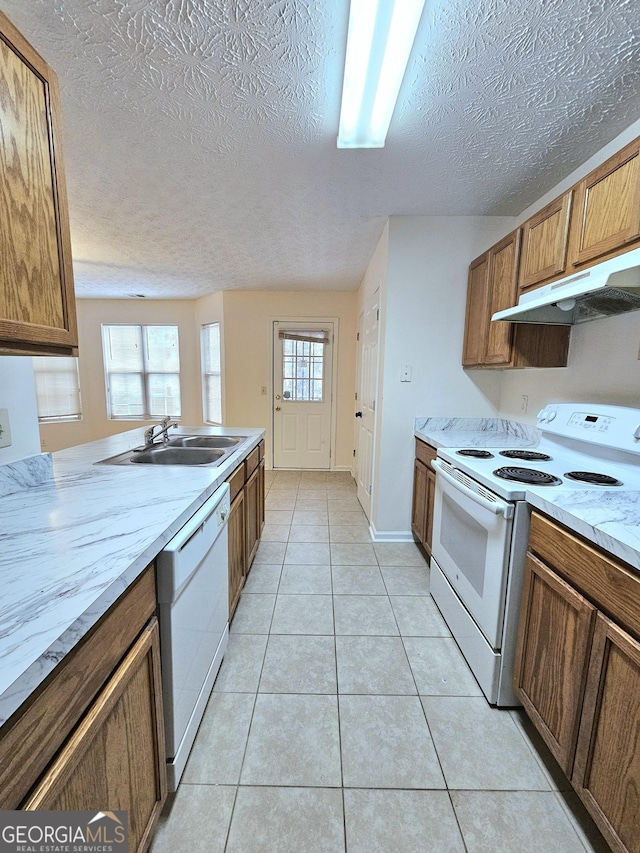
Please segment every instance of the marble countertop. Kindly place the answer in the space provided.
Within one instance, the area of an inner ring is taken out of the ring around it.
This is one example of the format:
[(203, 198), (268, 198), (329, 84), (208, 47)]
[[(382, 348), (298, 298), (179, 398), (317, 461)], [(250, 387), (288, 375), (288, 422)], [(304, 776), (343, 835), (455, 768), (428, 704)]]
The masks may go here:
[(540, 435), (536, 427), (531, 425), (497, 418), (462, 418), (422, 417), (415, 419), (414, 435), (436, 448), (451, 447), (535, 447), (539, 441)]
[(218, 467), (189, 467), (138, 465), (99, 465), (93, 464), (144, 443), (143, 428), (53, 453), (53, 471), (45, 481), (2, 496), (2, 514), (0, 520), (0, 725), (14, 712), (73, 646), (77, 643), (264, 436), (263, 429), (181, 428), (178, 433), (248, 436)]
[(553, 489), (553, 494), (543, 488), (530, 488), (526, 493), (527, 502), (604, 550), (640, 570), (640, 491), (612, 489), (594, 491), (579, 490), (563, 486)]

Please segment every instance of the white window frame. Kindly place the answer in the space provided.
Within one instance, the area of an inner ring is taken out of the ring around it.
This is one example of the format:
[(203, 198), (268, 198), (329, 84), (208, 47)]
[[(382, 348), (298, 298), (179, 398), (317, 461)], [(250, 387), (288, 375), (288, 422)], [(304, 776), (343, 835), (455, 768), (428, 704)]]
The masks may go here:
[[(222, 425), (223, 386), (222, 381), (222, 356), (221, 325), (218, 321), (213, 323), (203, 324), (201, 328), (201, 360), (202, 382), (203, 422), (217, 425)], [(211, 360), (209, 356), (211, 342), (209, 332), (217, 327), (218, 361), (219, 369), (215, 370), (211, 368)], [(211, 378), (217, 379), (219, 383), (219, 397), (220, 403), (219, 412), (212, 412), (213, 403), (209, 396), (209, 382)], [(209, 416), (219, 414), (219, 420)]]
[[(180, 421), (182, 414), (170, 413), (151, 413), (149, 402), (149, 377), (162, 374), (177, 377), (178, 383), (178, 400), (182, 411), (182, 394), (179, 355), (179, 328), (177, 324), (161, 323), (144, 324), (126, 323), (102, 324), (103, 361), (105, 374), (105, 381), (107, 416), (109, 420), (126, 421), (147, 421), (168, 415), (174, 420)], [(107, 355), (109, 329), (114, 327), (128, 327), (140, 329), (143, 346), (141, 351), (142, 359), (142, 369), (129, 371), (117, 370), (109, 371)], [(152, 328), (175, 328), (178, 348), (178, 371), (161, 371), (148, 369), (148, 355), (144, 344), (146, 337), (146, 330)], [(124, 415), (114, 415), (112, 411), (111, 386), (110, 375), (128, 373), (142, 377), (141, 378), (143, 413), (139, 415), (128, 414)]]
[[(33, 356), (32, 361), (36, 391), (38, 422), (45, 424), (49, 423), (72, 422), (82, 420), (82, 408), (78, 361), (78, 357), (42, 356)], [(51, 385), (55, 381), (59, 385), (57, 393), (48, 394), (47, 385)], [(55, 395), (59, 398), (66, 395), (66, 405), (49, 398)]]

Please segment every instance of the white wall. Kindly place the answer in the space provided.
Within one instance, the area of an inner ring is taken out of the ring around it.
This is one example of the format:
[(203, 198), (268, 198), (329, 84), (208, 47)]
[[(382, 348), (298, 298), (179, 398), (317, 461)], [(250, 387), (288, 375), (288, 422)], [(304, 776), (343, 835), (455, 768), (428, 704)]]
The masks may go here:
[[(536, 369), (503, 371), (500, 401), (500, 415), (534, 423), (538, 412), (547, 402), (598, 402), (640, 407), (640, 362), (637, 357), (640, 344), (640, 311), (626, 315), (589, 322), (572, 328), (568, 366), (562, 369)], [(571, 186), (640, 134), (640, 121), (638, 121), (523, 212), (516, 220), (519, 224)], [(527, 395), (529, 399), (527, 414), (523, 414), (520, 405), (522, 395)]]
[[(468, 262), (514, 226), (511, 217), (391, 217), (389, 221), (386, 284), (380, 319), (384, 331), (381, 343), (381, 391), (379, 395), (376, 467), (371, 523), (379, 537), (409, 536), (414, 449), (413, 424), (416, 416), (495, 416), (500, 398), (500, 374), (492, 371), (462, 371), (461, 360), (465, 311)], [(412, 365), (412, 380), (408, 383), (399, 381), (402, 364)]]
[(0, 465), (40, 453), (40, 440), (38, 427), (35, 388), (31, 357), (0, 356), (0, 408), (8, 409), (12, 443), (10, 447), (0, 448)]

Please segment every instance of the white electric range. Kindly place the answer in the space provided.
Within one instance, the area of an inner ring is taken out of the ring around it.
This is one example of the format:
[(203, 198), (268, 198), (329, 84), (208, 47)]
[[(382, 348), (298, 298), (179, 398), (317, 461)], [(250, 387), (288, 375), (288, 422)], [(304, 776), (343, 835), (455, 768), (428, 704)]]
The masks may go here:
[(512, 673), (525, 558), (529, 532), (530, 508), (525, 499), (527, 489), (595, 491), (640, 489), (640, 409), (594, 404), (562, 404), (547, 405), (538, 415), (539, 442), (530, 448), (482, 447), (482, 438), (465, 448), (441, 448), (433, 465), (436, 471), (436, 484), (431, 569), (431, 592), (488, 701), (499, 706), (519, 705), (512, 687)]

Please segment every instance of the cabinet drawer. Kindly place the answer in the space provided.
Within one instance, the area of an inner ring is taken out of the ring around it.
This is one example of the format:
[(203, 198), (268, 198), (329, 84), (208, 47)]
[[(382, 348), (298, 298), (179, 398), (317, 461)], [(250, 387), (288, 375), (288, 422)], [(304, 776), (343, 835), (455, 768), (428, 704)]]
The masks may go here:
[(16, 809), (44, 770), (155, 611), (156, 601), (154, 566), (150, 565), (143, 573), (92, 629), (86, 637), (66, 656), (35, 693), (0, 730), (0, 809)]
[(429, 467), (432, 460), (436, 458), (437, 453), (435, 449), (421, 440), (416, 438), (415, 445), (415, 457)]
[(551, 566), (567, 581), (574, 586), (604, 613), (617, 622), (637, 638), (640, 638), (640, 574), (622, 564), (535, 511), (532, 515), (529, 545), (530, 550)]
[(230, 502), (232, 502), (242, 489), (245, 481), (245, 467), (242, 463), (227, 480), (230, 488)]
[(259, 459), (261, 462), (264, 457), (265, 453), (265, 443), (263, 439), (259, 444), (258, 446), (259, 454)]
[(245, 463), (245, 478), (248, 479), (257, 467), (259, 463), (260, 459), (260, 447), (258, 446), (251, 451), (246, 458)]

